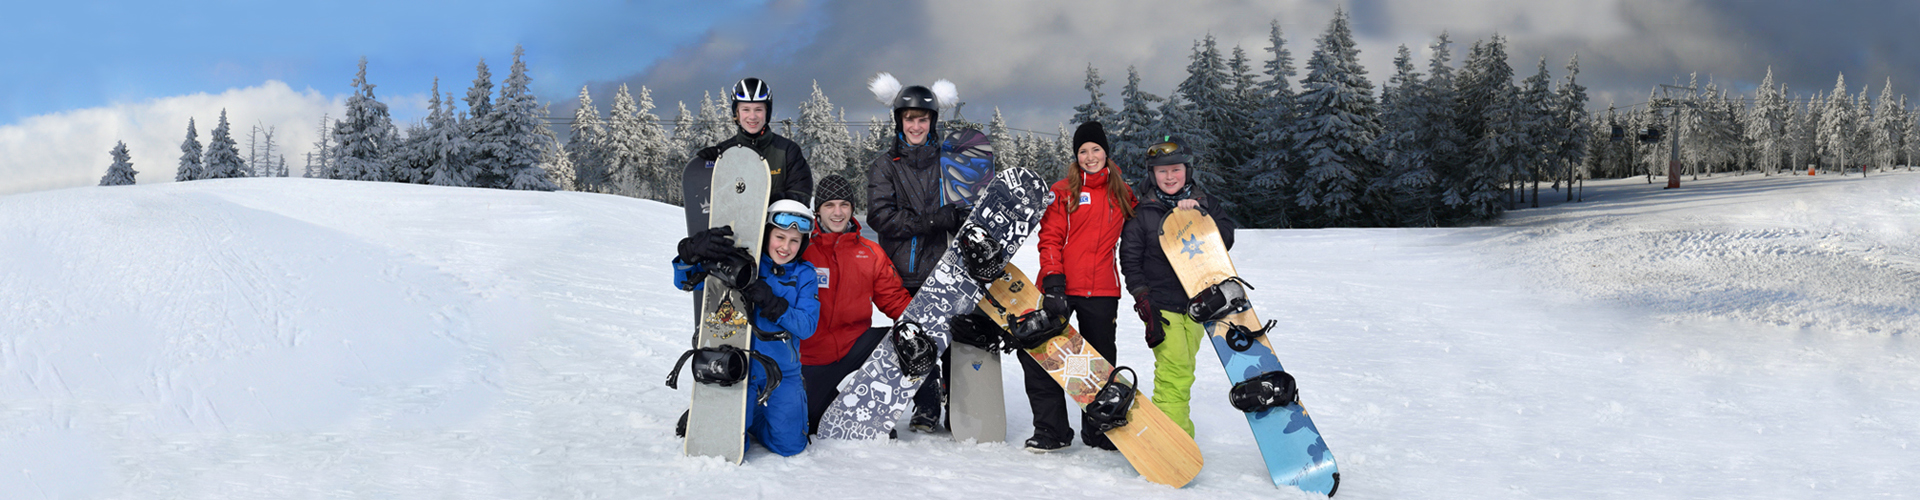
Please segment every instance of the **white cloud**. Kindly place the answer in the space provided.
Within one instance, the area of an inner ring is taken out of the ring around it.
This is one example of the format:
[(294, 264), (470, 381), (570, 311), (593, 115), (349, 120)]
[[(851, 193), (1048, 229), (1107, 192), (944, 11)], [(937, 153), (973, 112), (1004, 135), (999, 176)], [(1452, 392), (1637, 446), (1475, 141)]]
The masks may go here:
[(256, 87), (231, 89), (219, 94), (200, 93), (156, 99), (150, 101), (40, 115), (0, 127), (0, 195), (41, 190), (96, 185), (111, 161), (108, 152), (118, 140), (127, 142), (139, 183), (173, 182), (187, 122), (192, 117), (203, 145), (207, 142), (223, 108), (226, 112), (243, 155), (247, 154), (247, 133), (256, 125), (275, 128), (276, 151), (286, 156), (290, 172), (298, 176), (305, 163), (304, 155), (318, 138), (319, 121), (324, 114), (338, 119), (346, 96), (326, 96), (314, 90), (295, 91), (281, 81), (268, 81)]

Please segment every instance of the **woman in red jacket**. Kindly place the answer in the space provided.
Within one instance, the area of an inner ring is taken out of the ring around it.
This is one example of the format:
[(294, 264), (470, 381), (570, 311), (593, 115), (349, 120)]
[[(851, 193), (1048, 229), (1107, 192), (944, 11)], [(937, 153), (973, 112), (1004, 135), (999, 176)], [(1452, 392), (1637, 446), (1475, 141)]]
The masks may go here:
[[(1108, 157), (1109, 143), (1100, 122), (1090, 121), (1079, 125), (1072, 139), (1077, 158), (1064, 177), (1052, 186), (1055, 198), (1042, 218), (1039, 244), (1041, 285), (1045, 296), (1042, 304), (1054, 317), (1078, 316), (1078, 332), (1108, 361), (1115, 361), (1116, 314), (1121, 288), (1114, 253), (1126, 220), (1131, 218), (1137, 201), (1114, 164)], [(1064, 390), (1028, 355), (1019, 356), (1025, 375), (1025, 386), (1034, 414), (1035, 435), (1026, 442), (1027, 450), (1039, 452), (1056, 450), (1069, 445), (1073, 432), (1068, 422)], [(1113, 450), (1111, 441), (1083, 421), (1081, 438), (1086, 445)]]
[(818, 223), (804, 252), (804, 258), (814, 266), (818, 279), (818, 296), (821, 307), (818, 328), (813, 336), (800, 341), (801, 371), (806, 391), (811, 435), (838, 392), (838, 383), (863, 364), (887, 331), (886, 327), (872, 328), (872, 311), (876, 307), (890, 318), (898, 319), (911, 300), (886, 252), (876, 243), (862, 237), (859, 222), (853, 218), (851, 201), (855, 193), (850, 183), (838, 175), (829, 175), (818, 182)]

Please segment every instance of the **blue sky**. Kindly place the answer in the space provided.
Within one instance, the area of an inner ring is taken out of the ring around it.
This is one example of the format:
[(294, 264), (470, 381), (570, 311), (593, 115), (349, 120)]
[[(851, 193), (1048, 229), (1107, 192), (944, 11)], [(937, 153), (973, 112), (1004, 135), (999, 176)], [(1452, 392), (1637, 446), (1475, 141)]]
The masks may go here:
[(541, 96), (550, 100), (570, 96), (585, 82), (612, 79), (641, 71), (677, 46), (693, 43), (717, 23), (758, 8), (761, 2), (732, 0), (690, 2), (597, 0), (549, 2), (486, 0), (463, 2), (384, 2), (354, 0), (310, 2), (208, 1), (174, 2), (9, 2), (2, 17), (14, 20), (0, 34), (0, 66), (8, 69), (0, 85), (0, 125), (36, 115), (199, 92), (215, 92), (279, 79), (295, 89), (311, 88), (327, 94), (347, 93), (359, 56), (368, 57), (370, 77), (381, 95), (424, 94), (436, 75), (443, 79), (442, 90), (463, 94), (480, 59), (485, 57), (499, 80), (503, 78), (515, 44), (523, 44)]

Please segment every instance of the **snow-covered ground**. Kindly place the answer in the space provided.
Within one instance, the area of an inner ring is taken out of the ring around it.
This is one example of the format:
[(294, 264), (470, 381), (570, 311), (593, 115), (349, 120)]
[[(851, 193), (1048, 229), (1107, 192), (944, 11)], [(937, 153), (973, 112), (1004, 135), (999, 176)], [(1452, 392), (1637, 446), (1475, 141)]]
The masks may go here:
[[(756, 447), (742, 466), (682, 457), (671, 427), (689, 396), (661, 384), (689, 337), (691, 300), (668, 285), (670, 249), (684, 227), (677, 207), (582, 193), (533, 193), (297, 179), (238, 179), (40, 192), (0, 197), (0, 491), (5, 498), (451, 498), (828, 497), (1288, 498), (1300, 494), (1269, 485), (1243, 418), (1225, 402), (1225, 377), (1202, 352), (1193, 412), (1207, 469), (1179, 491), (1142, 481), (1118, 454), (1081, 447), (1043, 456), (1018, 450), (1031, 430), (1023, 393), (1012, 391), (1008, 443), (968, 444), (906, 432), (895, 442), (818, 442), (802, 455), (783, 459)], [(1280, 321), (1274, 339), (1344, 472), (1339, 498), (1846, 498), (1911, 496), (1920, 489), (1920, 299), (1920, 175), (1900, 172), (1870, 177), (1719, 177), (1667, 192), (1638, 179), (1589, 183), (1586, 202), (1516, 211), (1491, 228), (1244, 231), (1234, 253), (1264, 317)], [(1122, 320), (1119, 360), (1150, 379), (1151, 359), (1135, 322)], [(1031, 272), (1035, 254), (1028, 248), (1015, 261)], [(1008, 363), (1007, 387), (1019, 388), (1019, 371)]]

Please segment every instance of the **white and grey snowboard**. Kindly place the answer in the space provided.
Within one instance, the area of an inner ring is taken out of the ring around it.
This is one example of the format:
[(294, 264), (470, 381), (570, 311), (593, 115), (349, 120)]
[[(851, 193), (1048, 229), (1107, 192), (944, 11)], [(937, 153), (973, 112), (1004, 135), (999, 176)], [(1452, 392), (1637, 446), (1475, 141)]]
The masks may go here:
[[(708, 227), (732, 226), (737, 246), (744, 247), (758, 265), (771, 178), (766, 162), (754, 150), (744, 147), (733, 147), (723, 152), (712, 168)], [(686, 456), (715, 456), (737, 464), (743, 460), (745, 452), (745, 414), (750, 396), (747, 382), (743, 381), (725, 387), (702, 383), (693, 383), (684, 450)], [(741, 292), (727, 288), (718, 277), (706, 278), (696, 329), (695, 347), (715, 347), (726, 345), (742, 349), (751, 349), (752, 328), (750, 306)], [(780, 369), (769, 365), (768, 371)]]

